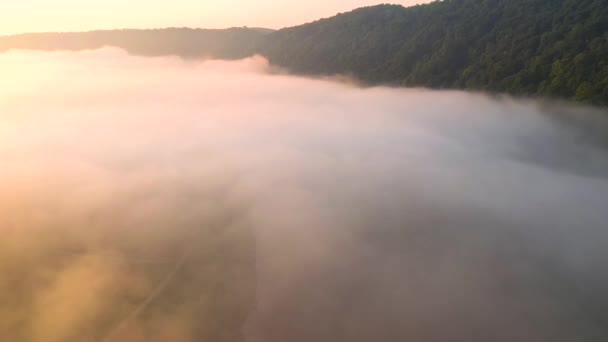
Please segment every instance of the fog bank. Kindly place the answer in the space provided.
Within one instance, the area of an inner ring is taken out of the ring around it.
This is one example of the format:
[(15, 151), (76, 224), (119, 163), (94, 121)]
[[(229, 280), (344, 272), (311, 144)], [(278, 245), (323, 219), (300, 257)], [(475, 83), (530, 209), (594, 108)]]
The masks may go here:
[(607, 114), (595, 109), (458, 92), (359, 87), (343, 82), (302, 78), (280, 74), (259, 56), (236, 62), (134, 57), (114, 48), (85, 52), (11, 52), (0, 55), (0, 243), (0, 339), (18, 341), (245, 341), (249, 342), (370, 341), (605, 341), (608, 336), (608, 210)]

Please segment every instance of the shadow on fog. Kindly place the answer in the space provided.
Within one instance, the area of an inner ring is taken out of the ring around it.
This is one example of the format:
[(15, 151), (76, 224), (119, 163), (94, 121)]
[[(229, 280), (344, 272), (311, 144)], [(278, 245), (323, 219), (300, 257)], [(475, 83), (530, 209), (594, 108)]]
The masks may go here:
[(273, 74), (264, 60), (186, 62), (173, 58), (139, 58), (112, 48), (88, 52), (10, 52), (0, 56), (0, 118), (0, 230), (0, 337), (16, 341), (241, 341), (604, 341), (608, 336), (608, 300), (607, 243), (608, 155), (605, 144), (606, 113), (591, 109), (454, 92), (381, 88), (363, 89), (343, 83)]

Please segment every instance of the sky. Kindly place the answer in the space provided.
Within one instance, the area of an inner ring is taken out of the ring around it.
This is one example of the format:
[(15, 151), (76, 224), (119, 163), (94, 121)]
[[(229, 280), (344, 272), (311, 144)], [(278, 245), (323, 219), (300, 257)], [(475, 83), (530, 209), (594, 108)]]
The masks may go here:
[[(382, 3), (382, 0), (314, 0), (302, 1), (280, 0), (116, 0), (20, 0), (3, 3), (0, 18), (0, 35), (30, 32), (55, 32), (82, 31), (98, 29), (134, 28), (190, 27), (221, 28), (240, 26), (278, 28), (297, 25), (357, 8)], [(390, 2), (407, 6), (428, 1), (429, 0), (394, 0)]]

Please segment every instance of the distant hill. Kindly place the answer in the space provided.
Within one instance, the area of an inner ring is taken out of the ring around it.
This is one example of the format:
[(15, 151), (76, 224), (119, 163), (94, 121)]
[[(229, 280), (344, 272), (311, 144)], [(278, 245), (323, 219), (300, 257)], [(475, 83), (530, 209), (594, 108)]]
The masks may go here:
[(217, 30), (205, 29), (177, 28), (168, 28), (164, 29), (138, 30), (131, 29), (65, 33), (32, 33), (0, 37), (0, 51), (10, 49), (61, 50), (82, 50), (95, 49), (107, 46), (114, 46), (122, 48), (133, 54), (149, 56), (174, 55), (185, 57), (205, 57), (235, 59), (247, 57), (253, 53), (260, 46), (262, 38), (273, 30), (254, 28), (234, 28)]
[(363, 8), (307, 24), (275, 31), (242, 28), (225, 30), (195, 30), (187, 29), (104, 31), (75, 34), (53, 34), (0, 38), (0, 50), (10, 47), (51, 48), (77, 48), (104, 45), (116, 45), (139, 54), (176, 54), (184, 56), (208, 56), (222, 58), (238, 58), (257, 53), (264, 55), (274, 64), (299, 74), (350, 74), (369, 84), (382, 84), (480, 90), (530, 96), (550, 96), (598, 104), (608, 104), (608, 0), (444, 0), (406, 8), (398, 5), (382, 5)]

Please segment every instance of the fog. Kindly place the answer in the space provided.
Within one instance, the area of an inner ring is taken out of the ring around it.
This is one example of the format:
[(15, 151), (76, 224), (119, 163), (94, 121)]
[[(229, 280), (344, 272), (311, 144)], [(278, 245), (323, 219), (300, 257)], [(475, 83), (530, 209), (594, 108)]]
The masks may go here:
[(134, 57), (114, 48), (83, 52), (10, 52), (0, 55), (0, 337), (1, 341), (221, 341), (271, 342), (400, 341), (605, 341), (608, 337), (608, 191), (607, 112), (560, 103), (467, 93), (417, 89), (363, 88), (343, 78), (311, 79), (286, 75), (259, 57), (233, 62)]

